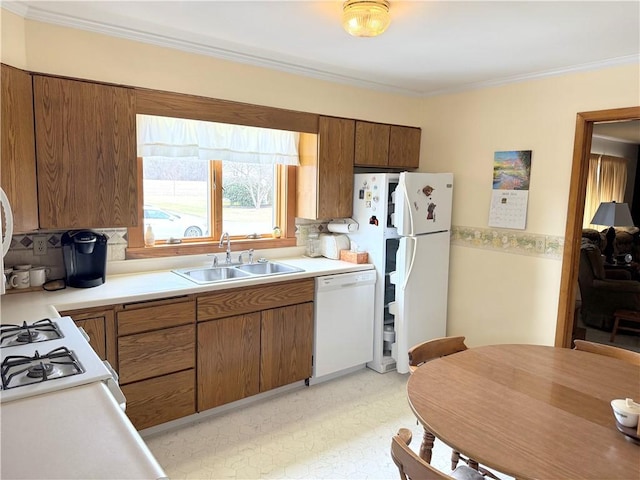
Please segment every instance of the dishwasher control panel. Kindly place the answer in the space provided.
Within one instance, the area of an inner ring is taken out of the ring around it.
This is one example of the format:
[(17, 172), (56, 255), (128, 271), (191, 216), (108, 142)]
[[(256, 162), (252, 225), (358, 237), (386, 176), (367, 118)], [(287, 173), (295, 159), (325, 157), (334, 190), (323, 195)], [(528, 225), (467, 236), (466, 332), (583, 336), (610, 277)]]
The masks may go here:
[(375, 282), (376, 278), (376, 273), (374, 269), (370, 271), (346, 273), (344, 274), (339, 274), (321, 277), (317, 277), (317, 285), (318, 287), (334, 285), (344, 285), (344, 283), (350, 283), (348, 284), (367, 282)]

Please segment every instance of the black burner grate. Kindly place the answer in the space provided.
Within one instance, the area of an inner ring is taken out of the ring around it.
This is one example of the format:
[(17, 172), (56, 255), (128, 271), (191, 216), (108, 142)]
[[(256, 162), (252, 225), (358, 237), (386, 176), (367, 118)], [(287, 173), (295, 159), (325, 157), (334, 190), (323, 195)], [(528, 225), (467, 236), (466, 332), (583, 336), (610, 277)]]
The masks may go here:
[(16, 355), (12, 356), (7, 356), (1, 364), (1, 373), (2, 389), (8, 389), (28, 385), (84, 373), (82, 366), (72, 351), (65, 347), (59, 347), (43, 355), (36, 351), (33, 356)]
[(30, 324), (23, 322), (22, 325), (6, 324), (0, 325), (0, 345), (1, 347), (34, 343), (63, 338), (64, 336), (56, 324), (51, 319), (43, 319)]

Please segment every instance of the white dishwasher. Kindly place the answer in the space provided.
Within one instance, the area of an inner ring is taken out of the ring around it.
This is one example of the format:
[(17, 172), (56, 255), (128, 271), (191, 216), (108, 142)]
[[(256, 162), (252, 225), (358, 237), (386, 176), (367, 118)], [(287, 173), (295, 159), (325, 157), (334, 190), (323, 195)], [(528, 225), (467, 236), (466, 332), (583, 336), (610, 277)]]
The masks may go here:
[(364, 365), (373, 359), (374, 302), (376, 275), (375, 270), (317, 277), (315, 299), (314, 354), (313, 377), (317, 378), (333, 374), (357, 366)]

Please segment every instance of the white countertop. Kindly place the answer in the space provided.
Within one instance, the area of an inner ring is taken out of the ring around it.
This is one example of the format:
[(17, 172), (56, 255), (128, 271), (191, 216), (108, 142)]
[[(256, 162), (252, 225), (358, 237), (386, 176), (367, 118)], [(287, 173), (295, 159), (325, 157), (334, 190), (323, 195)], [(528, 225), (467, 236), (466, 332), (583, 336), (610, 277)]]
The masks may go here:
[(3, 404), (1, 438), (2, 450), (1, 479), (151, 479), (166, 478), (165, 474), (131, 423), (101, 381), (57, 391)]
[[(150, 479), (164, 477), (164, 473), (127, 417), (101, 381), (82, 386), (70, 388), (2, 404), (1, 440), (3, 461), (0, 472), (0, 478), (41, 478)], [(293, 257), (272, 259), (278, 262), (302, 268), (304, 272), (249, 277), (205, 285), (199, 285), (174, 273), (170, 269), (210, 265), (211, 259), (205, 257), (198, 259), (184, 259), (185, 264), (180, 265), (175, 258), (168, 263), (159, 260), (154, 263), (147, 261), (137, 265), (167, 266), (167, 269), (142, 272), (130, 272), (131, 264), (120, 265), (120, 273), (108, 275), (105, 284), (91, 288), (68, 288), (54, 292), (43, 291), (11, 293), (0, 297), (0, 320), (4, 323), (18, 323), (58, 317), (60, 311), (103, 306), (162, 298), (253, 285), (293, 280), (373, 269), (372, 264), (356, 264), (323, 258)], [(47, 447), (52, 441), (54, 448)]]
[(235, 279), (217, 283), (199, 285), (174, 273), (170, 269), (109, 275), (103, 285), (90, 288), (68, 288), (54, 292), (43, 291), (24, 293), (10, 293), (0, 297), (0, 320), (4, 323), (28, 322), (46, 318), (59, 317), (58, 311), (79, 309), (148, 300), (252, 285), (263, 284), (372, 269), (373, 264), (355, 264), (335, 259), (299, 257), (275, 258), (274, 261), (302, 268), (302, 272)]

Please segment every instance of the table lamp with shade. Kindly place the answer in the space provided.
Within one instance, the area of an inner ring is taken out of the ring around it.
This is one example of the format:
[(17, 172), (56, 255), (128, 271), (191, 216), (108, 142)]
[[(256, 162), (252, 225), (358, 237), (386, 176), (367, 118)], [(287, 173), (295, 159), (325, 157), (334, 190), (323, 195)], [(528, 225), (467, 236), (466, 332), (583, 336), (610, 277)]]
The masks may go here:
[(635, 226), (627, 203), (619, 203), (613, 202), (601, 202), (590, 224), (609, 226), (606, 235), (607, 243), (603, 251), (607, 263), (614, 264), (614, 245), (616, 233), (614, 227)]

